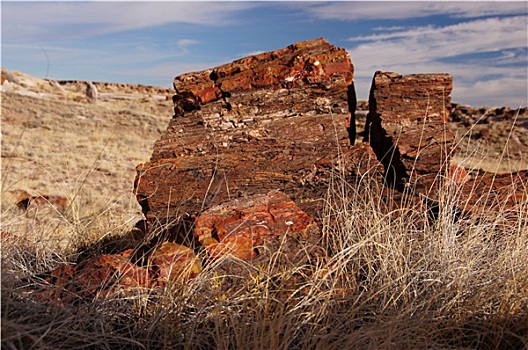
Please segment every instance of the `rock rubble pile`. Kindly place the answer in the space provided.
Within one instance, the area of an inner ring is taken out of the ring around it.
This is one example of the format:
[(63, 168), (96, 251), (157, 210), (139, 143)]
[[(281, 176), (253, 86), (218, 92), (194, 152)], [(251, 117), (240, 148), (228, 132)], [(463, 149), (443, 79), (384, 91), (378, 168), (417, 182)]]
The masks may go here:
[[(406, 204), (424, 202), (428, 207), (438, 205), (439, 189), (456, 186), (462, 189), (457, 200), (461, 211), (469, 213), (497, 201), (512, 207), (526, 201), (527, 172), (496, 176), (475, 176), (449, 163), (453, 154), (454, 135), (446, 125), (452, 115), (451, 92), (453, 83), (450, 74), (428, 74), (402, 75), (391, 72), (376, 72), (373, 78), (363, 143), (356, 144), (355, 120), (357, 103), (354, 85), (354, 68), (348, 53), (321, 38), (295, 44), (283, 49), (251, 56), (205, 71), (185, 74), (175, 78), (174, 114), (163, 137), (155, 143), (150, 161), (138, 165), (134, 189), (146, 219), (145, 235), (153, 238), (146, 246), (90, 260), (73, 268), (63, 268), (63, 273), (84, 286), (83, 290), (99, 295), (113, 290), (99, 282), (114, 276), (114, 286), (160, 286), (173, 279), (183, 280), (196, 276), (207, 261), (233, 257), (244, 260), (261, 259), (285, 243), (287, 253), (297, 257), (299, 250), (312, 257), (321, 253), (316, 247), (321, 238), (320, 217), (329, 183), (337, 172), (349, 180), (369, 175), (389, 192), (412, 197)], [(501, 192), (513, 182), (517, 184), (518, 192)], [(60, 271), (51, 274), (57, 281)], [(96, 291), (91, 285), (100, 285)]]

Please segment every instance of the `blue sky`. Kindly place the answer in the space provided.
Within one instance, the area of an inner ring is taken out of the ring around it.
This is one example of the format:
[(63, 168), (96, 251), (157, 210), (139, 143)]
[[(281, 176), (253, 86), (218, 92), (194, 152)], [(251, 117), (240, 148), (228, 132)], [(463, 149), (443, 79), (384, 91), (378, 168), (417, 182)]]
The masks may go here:
[(525, 106), (528, 93), (528, 2), (458, 2), (436, 1), (406, 2), (350, 2), (346, 1), (324, 2), (252, 2), (248, 1), (184, 2), (44, 2), (2, 1), (2, 67), (40, 77), (133, 83), (170, 87), (175, 75), (213, 67), (255, 53), (283, 48), (295, 42), (323, 37), (336, 46), (347, 49), (355, 66), (356, 89), (359, 98), (366, 99), (375, 70), (394, 71), (403, 74), (437, 72), (449, 72), (454, 78), (452, 101), (477, 106)]

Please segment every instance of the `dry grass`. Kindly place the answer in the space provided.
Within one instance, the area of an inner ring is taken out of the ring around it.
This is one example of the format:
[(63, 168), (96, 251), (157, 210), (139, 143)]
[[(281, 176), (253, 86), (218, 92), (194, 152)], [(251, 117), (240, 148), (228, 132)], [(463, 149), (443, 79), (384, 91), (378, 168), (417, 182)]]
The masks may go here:
[[(497, 203), (471, 220), (453, 220), (453, 206), (459, 195), (455, 187), (445, 187), (438, 220), (430, 223), (424, 208), (415, 207), (403, 214), (388, 210), (368, 176), (351, 185), (337, 174), (328, 191), (325, 210), (321, 217), (326, 258), (284, 265), (285, 252), (277, 251), (268, 264), (255, 266), (249, 262), (227, 260), (207, 265), (204, 272), (190, 282), (174, 284), (164, 289), (129, 290), (106, 298), (71, 302), (39, 298), (35, 291), (47, 286), (37, 275), (74, 260), (87, 249), (103, 248), (101, 242), (124, 239), (140, 210), (131, 193), (135, 165), (149, 158), (152, 143), (159, 137), (157, 123), (165, 127), (166, 117), (158, 121), (142, 114), (134, 118), (134, 107), (115, 105), (111, 117), (101, 117), (110, 109), (67, 102), (60, 109), (36, 98), (24, 97), (20, 106), (8, 100), (10, 94), (2, 94), (2, 230), (12, 233), (2, 237), (2, 320), (2, 349), (412, 349), (527, 349), (528, 339), (528, 202), (513, 211)], [(71, 203), (65, 211), (49, 206), (21, 212), (8, 197), (9, 191), (16, 188), (67, 196)], [(6, 102), (13, 103), (6, 114), (4, 108)], [(27, 123), (21, 130), (19, 120)]]
[[(37, 233), (42, 225), (56, 234), (55, 243), (64, 247), (73, 241), (94, 239), (87, 236), (86, 228), (94, 229), (98, 236), (104, 233), (106, 221), (113, 220), (129, 227), (141, 217), (141, 210), (132, 192), (136, 165), (148, 159), (152, 151), (152, 145), (160, 136), (167, 123), (171, 102), (143, 101), (100, 101), (95, 104), (79, 103), (68, 100), (38, 98), (10, 93), (2, 93), (2, 176), (1, 181), (2, 229), (15, 234), (28, 235), (27, 239), (32, 240), (39, 238), (28, 227), (37, 226)], [(15, 206), (19, 189), (34, 194), (65, 196), (69, 201), (68, 207), (58, 210), (52, 206), (34, 209), (27, 213), (21, 213)], [(156, 108), (159, 116), (155, 118)]]
[[(417, 208), (400, 215), (387, 211), (375, 190), (364, 190), (367, 183), (350, 185), (337, 177), (328, 192), (326, 210), (323, 215), (324, 247), (328, 254), (328, 258), (289, 265), (280, 263), (283, 252), (278, 251), (268, 265), (254, 266), (247, 262), (226, 260), (208, 266), (200, 276), (188, 283), (172, 285), (163, 290), (137, 290), (94, 301), (67, 303), (51, 300), (39, 300), (31, 291), (40, 281), (26, 278), (73, 259), (46, 243), (47, 237), (54, 236), (43, 227), (39, 233), (41, 241), (28, 243), (23, 240), (4, 240), (2, 254), (2, 345), (7, 349), (103, 348), (114, 349), (346, 349), (414, 348), (453, 349), (524, 349), (528, 344), (528, 237), (527, 203), (515, 211), (504, 210), (499, 203), (478, 215), (478, 220), (455, 220), (451, 214), (457, 193), (446, 188), (438, 220), (432, 224), (426, 217), (427, 213)], [(125, 233), (121, 224), (108, 222), (108, 229), (119, 236)], [(224, 272), (223, 265), (238, 266), (245, 276)]]

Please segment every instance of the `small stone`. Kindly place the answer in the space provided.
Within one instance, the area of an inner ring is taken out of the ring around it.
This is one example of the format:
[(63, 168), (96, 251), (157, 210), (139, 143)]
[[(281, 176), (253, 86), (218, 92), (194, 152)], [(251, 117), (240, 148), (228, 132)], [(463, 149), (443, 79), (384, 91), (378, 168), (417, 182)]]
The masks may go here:
[(201, 261), (197, 258), (192, 249), (182, 245), (170, 242), (163, 242), (160, 247), (155, 250), (151, 257), (151, 261), (156, 268), (159, 274), (158, 280), (158, 284), (166, 283), (169, 281), (183, 281), (196, 276), (201, 272), (202, 268)]

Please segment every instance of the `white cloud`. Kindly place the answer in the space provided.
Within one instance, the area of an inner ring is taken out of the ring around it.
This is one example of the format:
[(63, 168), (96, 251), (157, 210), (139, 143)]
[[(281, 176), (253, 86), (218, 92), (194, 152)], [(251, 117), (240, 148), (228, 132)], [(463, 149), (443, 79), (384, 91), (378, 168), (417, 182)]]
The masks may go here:
[(235, 13), (258, 6), (250, 2), (147, 2), (2, 2), (2, 32), (4, 41), (39, 39), (48, 38), (52, 39), (81, 37), (164, 25), (170, 23), (186, 23), (213, 26), (225, 25), (236, 21)]
[(371, 66), (383, 64), (389, 60), (393, 62), (404, 62), (412, 64), (440, 58), (444, 58), (467, 54), (498, 51), (513, 48), (526, 47), (527, 41), (527, 16), (516, 16), (515, 17), (493, 18), (463, 22), (458, 24), (442, 27), (429, 26), (378, 34), (349, 38), (353, 42), (360, 42), (359, 46), (351, 50), (354, 59), (358, 59)]
[(341, 2), (317, 3), (306, 4), (306, 11), (314, 17), (318, 19), (335, 20), (355, 20), (378, 19), (401, 19), (423, 17), (434, 15), (448, 15), (462, 18), (469, 17), (524, 14), (528, 11), (525, 1), (511, 2), (505, 2), (459, 1), (455, 2), (443, 1), (388, 1), (382, 3), (365, 1), (356, 2), (340, 1)]
[(176, 41), (176, 44), (179, 48), (184, 49), (192, 45), (195, 45), (200, 43), (200, 41), (192, 39), (184, 38), (185, 39), (180, 39)]
[(503, 78), (486, 81), (480, 81), (470, 84), (455, 84), (453, 90), (453, 95), (459, 96), (463, 97), (465, 103), (470, 105), (491, 107), (496, 106), (508, 106), (512, 108), (527, 107), (527, 83), (526, 79), (511, 77)]

